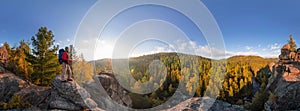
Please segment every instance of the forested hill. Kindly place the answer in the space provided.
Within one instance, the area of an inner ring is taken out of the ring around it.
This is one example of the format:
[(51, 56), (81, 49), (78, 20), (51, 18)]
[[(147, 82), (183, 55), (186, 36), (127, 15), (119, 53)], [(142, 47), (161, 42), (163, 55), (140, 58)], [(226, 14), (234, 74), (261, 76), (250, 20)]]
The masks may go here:
[(265, 58), (258, 56), (250, 56), (252, 55), (247, 56), (241, 55), (236, 55), (238, 56), (233, 56), (226, 59), (229, 61), (257, 61), (272, 60), (277, 60), (277, 58)]
[(278, 60), (278, 58), (265, 58), (258, 56), (244, 56), (241, 55), (237, 56), (233, 56), (227, 59), (226, 59), (228, 63), (233, 62), (248, 63), (251, 67), (255, 75), (257, 74), (255, 73), (261, 69), (261, 68), (266, 66), (267, 65), (271, 63), (279, 61)]
[[(146, 55), (138, 57), (129, 58), (129, 69), (119, 67), (127, 63), (124, 63), (125, 59), (104, 59), (90, 62), (90, 63), (94, 62), (98, 73), (104, 71), (112, 71), (112, 65), (115, 65), (113, 72), (118, 73), (130, 72), (137, 81), (138, 82), (130, 81), (130, 85), (136, 89), (140, 88), (141, 83), (149, 81), (154, 81), (154, 85), (160, 84), (161, 80), (154, 80), (163, 74), (160, 74), (164, 72), (159, 70), (164, 66), (167, 71), (165, 80), (158, 90), (151, 93), (142, 95), (136, 94), (131, 94), (134, 108), (147, 108), (156, 106), (164, 102), (175, 93), (180, 81), (187, 81), (187, 83), (193, 83), (197, 76), (199, 80), (195, 88), (190, 84), (186, 84), (186, 91), (189, 92), (196, 90), (194, 97), (201, 97), (205, 94), (208, 95), (218, 93), (217, 98), (230, 103), (254, 107), (252, 103), (252, 98), (255, 92), (253, 86), (254, 81), (259, 85), (257, 91), (260, 86), (264, 88), (266, 86), (270, 72), (268, 64), (277, 61), (277, 59), (264, 58), (256, 56), (236, 56), (226, 59), (226, 61), (222, 60), (214, 60), (200, 56), (174, 53), (158, 53), (156, 54)], [(158, 66), (152, 77), (150, 75), (151, 70), (149, 67), (154, 61), (159, 61), (165, 65), (161, 66)], [(221, 88), (216, 84), (213, 83), (220, 83), (222, 84)], [(129, 80), (128, 77), (123, 76), (124, 80)], [(210, 92), (206, 92), (208, 87)], [(115, 62), (119, 64), (111, 64)], [(218, 66), (213, 68), (212, 66)], [(218, 91), (220, 92), (213, 92)]]

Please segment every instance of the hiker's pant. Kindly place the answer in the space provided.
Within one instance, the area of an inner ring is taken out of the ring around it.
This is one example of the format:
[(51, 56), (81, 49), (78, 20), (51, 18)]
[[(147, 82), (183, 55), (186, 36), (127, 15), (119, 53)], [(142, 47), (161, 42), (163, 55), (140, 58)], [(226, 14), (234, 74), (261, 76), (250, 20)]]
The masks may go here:
[(72, 73), (71, 69), (69, 64), (66, 64), (64, 61), (62, 64), (62, 80), (65, 80), (65, 76), (67, 72), (68, 74), (68, 79), (71, 79)]

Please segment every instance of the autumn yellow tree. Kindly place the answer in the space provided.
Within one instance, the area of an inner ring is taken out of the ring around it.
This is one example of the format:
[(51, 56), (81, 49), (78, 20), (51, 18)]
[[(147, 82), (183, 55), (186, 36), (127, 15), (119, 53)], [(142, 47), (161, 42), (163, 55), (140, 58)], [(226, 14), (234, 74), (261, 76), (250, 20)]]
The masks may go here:
[(289, 43), (291, 47), (291, 51), (296, 51), (297, 48), (296, 43), (293, 38), (293, 35), (291, 33), (290, 36), (288, 43)]
[(78, 83), (90, 81), (93, 81), (94, 69), (94, 67), (90, 64), (85, 61), (87, 60), (85, 60), (83, 55), (82, 54), (78, 57), (74, 58), (74, 61), (72, 66), (73, 68), (73, 75), (75, 79)]

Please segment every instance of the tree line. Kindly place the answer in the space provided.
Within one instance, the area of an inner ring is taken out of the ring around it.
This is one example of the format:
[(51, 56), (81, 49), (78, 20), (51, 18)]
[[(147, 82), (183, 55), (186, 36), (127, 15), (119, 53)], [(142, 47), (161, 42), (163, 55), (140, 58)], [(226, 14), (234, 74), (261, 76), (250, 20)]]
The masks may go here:
[[(199, 56), (173, 53), (160, 53), (156, 54), (148, 55), (132, 58), (129, 59), (129, 69), (114, 69), (113, 72), (120, 73), (130, 72), (133, 77), (135, 78), (136, 82), (129, 80), (128, 76), (122, 76), (123, 74), (117, 74), (123, 77), (124, 82), (128, 80), (132, 89), (137, 89), (141, 88), (141, 83), (144, 83), (148, 81), (154, 81), (154, 84), (149, 85), (158, 85), (162, 82), (161, 86), (154, 92), (147, 94), (136, 94), (132, 93), (130, 94), (133, 100), (133, 104), (135, 108), (150, 108), (161, 104), (168, 100), (176, 91), (179, 86), (180, 82), (185, 82), (185, 92), (190, 93), (195, 90), (194, 97), (199, 97), (208, 96), (215, 97), (218, 99), (226, 101), (233, 104), (248, 105), (252, 105), (251, 96), (253, 96), (252, 91), (252, 86), (253, 78), (261, 84), (262, 88), (266, 86), (270, 72), (268, 68), (268, 64), (277, 60), (278, 59), (267, 59), (256, 56), (236, 56), (229, 58), (226, 60), (213, 60)], [(97, 69), (105, 69), (105, 61), (96, 61), (96, 65)], [(152, 62), (157, 60), (164, 64), (156, 67), (150, 67)], [(164, 73), (166, 76), (165, 80), (158, 80), (154, 78), (160, 78)], [(244, 98), (250, 98), (250, 103), (245, 103)], [(111, 65), (126, 65), (121, 62), (120, 63)], [(164, 69), (168, 70), (165, 72), (158, 70), (160, 69)], [(118, 62), (123, 60), (114, 60)], [(197, 83), (199, 84), (192, 84)]]
[[(43, 86), (51, 86), (52, 79), (56, 76), (62, 72), (62, 68), (58, 61), (58, 52), (59, 46), (54, 44), (55, 42), (55, 37), (52, 31), (45, 27), (41, 27), (35, 35), (30, 38), (32, 39), (28, 41), (22, 40), (19, 43), (12, 47), (5, 41), (4, 46), (7, 50), (10, 56), (7, 61), (7, 69), (14, 73), (18, 76), (36, 85)], [(73, 67), (76, 67), (74, 73), (74, 77), (78, 78), (77, 80), (83, 81), (87, 81), (92, 80), (93, 71), (93, 67), (85, 61), (83, 55), (77, 56), (74, 52), (73, 57), (74, 61), (73, 63)]]

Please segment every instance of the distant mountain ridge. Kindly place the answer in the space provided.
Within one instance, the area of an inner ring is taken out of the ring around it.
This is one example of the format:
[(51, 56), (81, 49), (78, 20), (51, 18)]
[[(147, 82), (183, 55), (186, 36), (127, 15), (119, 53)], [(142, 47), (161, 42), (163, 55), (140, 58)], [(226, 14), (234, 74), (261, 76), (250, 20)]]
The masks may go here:
[[(205, 57), (198, 55), (194, 55), (181, 53), (171, 52), (159, 52), (161, 53), (156, 53), (152, 54), (144, 55), (136, 57), (131, 57), (128, 59), (137, 59), (153, 57), (169, 56), (180, 55), (185, 55), (198, 57), (209, 60), (215, 60), (217, 59), (213, 59)], [(220, 59), (220, 60), (237, 61), (241, 61), (244, 60), (242, 61), (252, 60), (250, 61), (257, 60), (278, 60), (278, 58), (265, 58), (260, 56), (248, 55), (234, 55), (236, 56), (232, 56), (224, 59)], [(96, 64), (98, 63), (105, 62), (107, 60), (111, 60), (111, 58), (102, 58), (104, 59), (92, 60), (88, 62), (91, 63), (95, 62)], [(124, 60), (128, 58), (119, 58), (117, 59), (113, 59), (116, 60)]]

